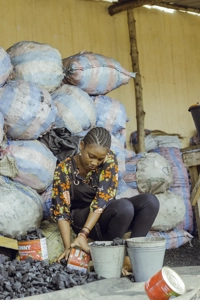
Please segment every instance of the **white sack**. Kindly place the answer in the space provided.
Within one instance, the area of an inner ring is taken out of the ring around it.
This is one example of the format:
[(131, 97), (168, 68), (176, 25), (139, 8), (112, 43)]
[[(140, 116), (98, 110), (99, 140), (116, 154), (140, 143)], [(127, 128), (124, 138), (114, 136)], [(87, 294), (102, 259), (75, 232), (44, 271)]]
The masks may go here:
[(123, 175), (124, 174), (126, 170), (125, 163), (125, 150), (124, 148), (118, 139), (116, 139), (114, 135), (111, 134), (111, 151), (112, 149), (115, 153), (117, 158), (118, 164), (118, 174), (119, 180), (122, 179)]
[(54, 92), (52, 93), (52, 97), (57, 108), (57, 114), (55, 122), (55, 127), (60, 128), (65, 127), (72, 133), (77, 133), (82, 131), (87, 130), (94, 126), (96, 122), (96, 115), (94, 102), (90, 96), (84, 91), (77, 87), (65, 84), (59, 88)]
[(12, 73), (13, 67), (11, 63), (10, 57), (2, 47), (0, 47), (0, 87), (2, 87), (4, 85), (8, 78), (11, 73)]
[(154, 230), (163, 231), (167, 231), (175, 227), (181, 222), (183, 221), (186, 211), (183, 199), (179, 196), (168, 190), (163, 193), (155, 195), (159, 201), (160, 205), (159, 211), (155, 220), (152, 226), (153, 231)]
[(39, 193), (40, 193), (46, 190), (53, 180), (54, 173), (56, 166), (56, 158), (50, 150), (42, 143), (36, 140), (34, 141), (9, 141), (4, 151), (3, 149), (3, 154), (6, 155), (6, 153), (15, 158), (16, 166), (18, 170), (18, 175), (13, 179), (34, 189)]
[(33, 227), (39, 228), (40, 223), (42, 219), (43, 211), (42, 204), (42, 200), (40, 196), (31, 188), (26, 186), (19, 183), (14, 182), (5, 177), (0, 176), (0, 195), (1, 193), (0, 202), (0, 233), (5, 236), (12, 238), (16, 238), (17, 236), (26, 234), (28, 228)]
[(49, 131), (53, 125), (56, 117), (57, 109), (54, 104), (50, 94), (45, 90), (40, 88), (34, 84), (22, 80), (20, 81), (13, 81), (9, 82), (3, 86), (0, 90), (0, 111), (4, 116), (5, 122), (7, 129), (7, 136), (13, 139), (22, 139), (26, 140), (33, 139), (37, 139), (41, 135)]
[(135, 73), (129, 72), (121, 66), (119, 62), (118, 62), (112, 58), (90, 52), (83, 51), (83, 52), (77, 54), (63, 59), (63, 64), (65, 76), (64, 82), (70, 84), (77, 86), (91, 95), (103, 95), (115, 89), (124, 84), (127, 84), (131, 78), (135, 77)]
[(98, 126), (106, 128), (110, 133), (115, 134), (121, 130), (126, 128), (126, 123), (128, 119), (127, 117), (126, 110), (123, 104), (121, 104), (118, 100), (111, 98), (107, 96), (96, 96), (98, 97), (94, 97), (94, 101), (96, 110), (96, 115), (97, 119), (96, 122), (96, 126)]
[(50, 92), (54, 91), (61, 83), (64, 76), (62, 64), (62, 60), (60, 52), (56, 49), (47, 44), (40, 43), (32, 41), (22, 41), (15, 44), (8, 49), (7, 48), (7, 53), (10, 55), (11, 61), (14, 67), (13, 71), (9, 79), (14, 80), (23, 80), (34, 83), (41, 88), (45, 89)]
[(172, 170), (172, 168), (169, 162), (162, 156), (156, 153), (146, 153), (144, 158), (143, 158), (138, 162), (137, 167), (136, 175), (138, 187), (139, 191), (145, 193), (151, 193), (155, 194), (157, 193), (161, 193), (169, 189), (173, 181)]

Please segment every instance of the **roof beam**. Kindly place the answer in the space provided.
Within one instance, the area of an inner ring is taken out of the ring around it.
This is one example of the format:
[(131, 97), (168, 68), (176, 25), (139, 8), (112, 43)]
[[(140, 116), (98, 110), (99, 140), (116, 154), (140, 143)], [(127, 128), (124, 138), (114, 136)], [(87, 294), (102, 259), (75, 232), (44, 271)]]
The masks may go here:
[(196, 8), (193, 8), (184, 6), (176, 5), (165, 3), (157, 3), (153, 5), (161, 6), (167, 8), (178, 10), (184, 11), (187, 12), (193, 12), (199, 14), (200, 14), (200, 9)]
[(180, 11), (181, 10), (187, 12), (189, 12), (200, 13), (200, 9), (196, 8), (193, 8), (179, 5), (169, 4), (165, 2), (157, 0), (122, 0), (124, 1), (117, 2), (117, 3), (110, 6), (109, 7), (108, 9), (109, 13), (111, 16), (118, 13), (132, 9), (140, 7), (144, 5), (155, 5), (167, 8), (178, 10)]
[(132, 9), (143, 6), (144, 5), (154, 5), (156, 3), (160, 3), (163, 1), (153, 0), (124, 0), (126, 1), (121, 1), (117, 3), (110, 6), (109, 6), (108, 10), (110, 15), (115, 15), (113, 14), (119, 13), (123, 11), (128, 11), (126, 10)]

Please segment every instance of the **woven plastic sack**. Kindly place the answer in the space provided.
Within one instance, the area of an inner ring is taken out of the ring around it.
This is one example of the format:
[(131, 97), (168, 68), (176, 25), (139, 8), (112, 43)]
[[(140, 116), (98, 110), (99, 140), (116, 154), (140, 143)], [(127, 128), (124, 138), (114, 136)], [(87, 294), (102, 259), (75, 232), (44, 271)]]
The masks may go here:
[(166, 231), (171, 229), (175, 227), (184, 220), (185, 213), (186, 211), (183, 199), (179, 196), (172, 192), (168, 190), (163, 193), (157, 194), (156, 195), (157, 198), (160, 204), (160, 207), (156, 218), (152, 226), (152, 229), (155, 230)]
[(50, 218), (50, 209), (52, 202), (52, 193), (53, 183), (51, 183), (47, 188), (41, 195), (41, 197), (43, 201), (43, 220), (49, 220)]
[(145, 157), (145, 153), (138, 153), (128, 161), (125, 162), (125, 168), (126, 170), (123, 176), (123, 180), (127, 183), (128, 186), (134, 189), (138, 189), (137, 179), (136, 177), (137, 165), (140, 160)]
[(50, 92), (54, 91), (61, 83), (64, 76), (62, 64), (62, 60), (60, 52), (56, 49), (47, 44), (40, 43), (32, 41), (22, 41), (15, 44), (8, 49), (7, 48), (7, 53), (10, 55), (11, 61), (14, 67), (13, 71), (9, 79), (14, 80), (23, 80), (34, 83), (41, 88), (45, 89)]
[(0, 87), (2, 87), (4, 85), (8, 78), (11, 73), (12, 73), (13, 67), (11, 63), (10, 57), (2, 47), (0, 47)]
[(57, 108), (57, 114), (55, 122), (55, 126), (58, 128), (65, 127), (72, 133), (77, 133), (82, 131), (87, 130), (94, 126), (96, 122), (96, 115), (94, 102), (90, 96), (84, 91), (77, 87), (65, 84), (59, 88), (54, 92), (52, 93), (52, 97)]
[(185, 205), (186, 211), (184, 220), (177, 226), (181, 229), (183, 229), (190, 232), (191, 234), (193, 231), (193, 211), (190, 199), (191, 193), (191, 188), (189, 180), (188, 171), (182, 159), (182, 154), (180, 150), (181, 149), (169, 147), (161, 147), (153, 150), (151, 151), (158, 153), (158, 154), (163, 156), (170, 164), (172, 168), (173, 180), (173, 182), (169, 190), (180, 196), (183, 200)]
[(4, 135), (4, 118), (1, 112), (0, 113), (0, 145), (2, 143)]
[[(41, 222), (40, 228), (45, 236), (46, 237), (48, 253), (48, 257), (49, 263), (53, 263), (60, 255), (64, 250), (63, 242), (61, 236), (58, 225), (56, 222), (48, 221), (46, 220)], [(71, 242), (75, 239), (75, 235), (71, 228)]]
[(129, 198), (135, 196), (139, 194), (139, 191), (136, 189), (134, 189), (127, 185), (127, 183), (122, 179), (120, 180), (119, 181), (117, 190), (116, 199), (127, 198)]
[(40, 193), (46, 190), (53, 180), (53, 177), (56, 166), (56, 158), (50, 150), (42, 143), (38, 141), (8, 141), (8, 144), (3, 147), (7, 147), (1, 152), (5, 155), (9, 152), (9, 155), (15, 158), (16, 165), (18, 170), (18, 175), (14, 179), (14, 180), (24, 184), (34, 189), (39, 193)]
[(135, 73), (129, 72), (121, 66), (119, 62), (118, 62), (112, 58), (90, 52), (83, 51), (83, 52), (77, 54), (63, 59), (63, 64), (65, 76), (64, 80), (66, 84), (67, 83), (77, 86), (85, 91), (91, 95), (104, 95), (117, 88), (124, 84), (127, 84), (131, 78), (135, 77)]
[(149, 237), (162, 237), (166, 239), (166, 249), (171, 249), (178, 248), (183, 245), (192, 240), (193, 236), (186, 231), (184, 230), (179, 229), (175, 227), (175, 228), (166, 232), (164, 231), (148, 231), (150, 232), (146, 235)]
[(119, 140), (115, 138), (115, 136), (111, 134), (111, 151), (112, 149), (115, 153), (117, 158), (118, 164), (118, 174), (119, 180), (122, 179), (123, 175), (125, 172), (125, 150), (123, 146), (121, 144)]
[(146, 153), (144, 158), (143, 158), (138, 162), (137, 167), (136, 175), (138, 187), (139, 191), (145, 193), (151, 193), (155, 194), (164, 192), (169, 189), (173, 181), (172, 170), (170, 163), (163, 157), (160, 155), (156, 153)]
[(5, 122), (7, 129), (7, 136), (13, 139), (22, 139), (26, 140), (33, 139), (37, 139), (41, 135), (50, 130), (54, 123), (57, 111), (50, 94), (45, 90), (40, 88), (34, 84), (23, 80), (19, 81), (11, 81), (4, 85), (0, 90), (0, 112), (4, 115)]
[(98, 97), (94, 97), (94, 99), (96, 110), (96, 115), (97, 119), (96, 122), (96, 126), (104, 127), (105, 128), (110, 132), (113, 134), (115, 134), (122, 129), (126, 129), (127, 116), (125, 108), (123, 104), (116, 100), (107, 96), (96, 96)]
[(25, 235), (27, 232), (27, 228), (34, 227), (38, 228), (40, 224), (43, 215), (42, 202), (41, 198), (36, 191), (26, 186), (8, 179), (7, 177), (0, 176), (0, 195), (1, 193), (0, 202), (0, 233), (6, 237), (15, 238), (20, 235)]

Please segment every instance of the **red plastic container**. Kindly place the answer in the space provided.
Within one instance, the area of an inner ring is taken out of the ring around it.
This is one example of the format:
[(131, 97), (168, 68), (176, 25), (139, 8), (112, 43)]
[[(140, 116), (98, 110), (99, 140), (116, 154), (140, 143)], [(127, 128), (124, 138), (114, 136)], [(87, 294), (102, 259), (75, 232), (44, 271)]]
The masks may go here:
[(184, 282), (182, 280), (179, 276), (175, 271), (168, 267), (164, 267), (148, 280), (145, 284), (145, 291), (150, 300), (163, 300), (170, 299), (170, 297), (177, 297), (181, 295), (185, 294), (186, 291)]

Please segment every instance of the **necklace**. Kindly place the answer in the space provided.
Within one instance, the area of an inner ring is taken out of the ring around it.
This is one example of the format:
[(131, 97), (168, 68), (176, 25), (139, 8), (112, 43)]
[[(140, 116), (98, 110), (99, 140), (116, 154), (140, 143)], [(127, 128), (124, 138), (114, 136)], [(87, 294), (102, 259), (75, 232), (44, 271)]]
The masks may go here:
[(77, 162), (77, 166), (79, 170), (79, 173), (80, 175), (85, 177), (86, 176), (88, 172), (85, 170), (83, 165), (81, 161), (80, 160), (80, 155), (78, 154)]

